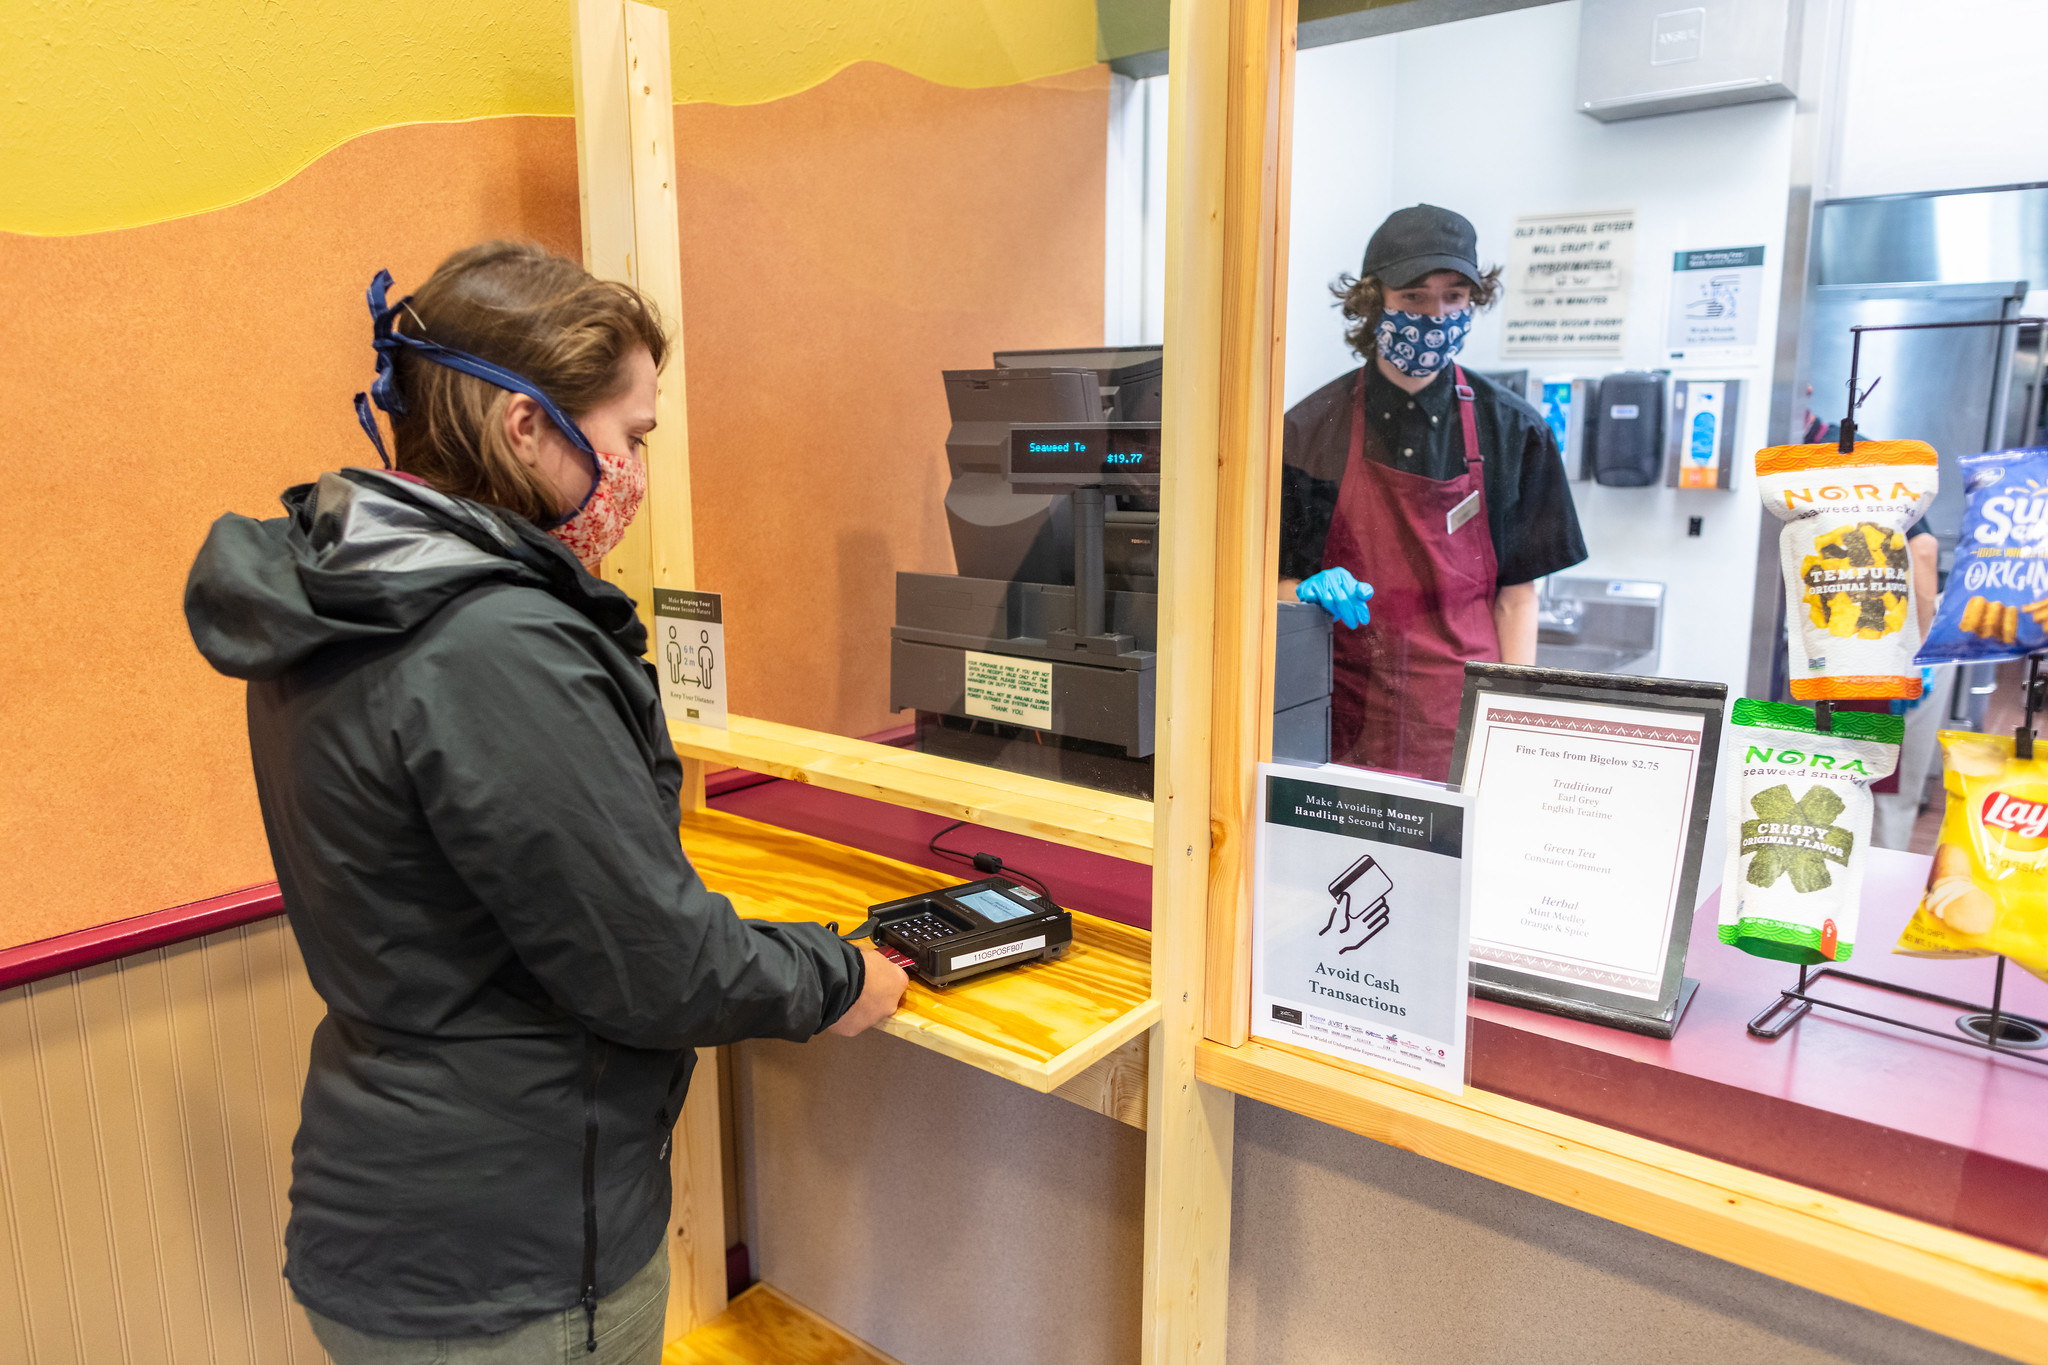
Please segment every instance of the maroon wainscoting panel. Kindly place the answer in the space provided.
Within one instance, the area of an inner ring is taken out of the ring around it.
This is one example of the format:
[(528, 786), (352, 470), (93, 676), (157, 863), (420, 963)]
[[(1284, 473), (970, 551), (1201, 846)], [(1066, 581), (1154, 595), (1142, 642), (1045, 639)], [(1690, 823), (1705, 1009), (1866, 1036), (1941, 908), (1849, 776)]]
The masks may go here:
[(5, 989), (282, 914), (283, 906), (277, 883), (267, 883), (223, 895), (0, 951), (0, 989)]

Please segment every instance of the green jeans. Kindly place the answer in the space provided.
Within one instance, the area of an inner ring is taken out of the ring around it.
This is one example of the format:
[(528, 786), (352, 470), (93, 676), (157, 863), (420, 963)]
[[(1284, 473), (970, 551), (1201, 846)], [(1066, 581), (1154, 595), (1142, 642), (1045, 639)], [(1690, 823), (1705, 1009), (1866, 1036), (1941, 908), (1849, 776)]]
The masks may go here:
[(337, 1365), (660, 1365), (669, 1281), (666, 1241), (652, 1259), (621, 1287), (598, 1302), (596, 1318), (597, 1350), (589, 1353), (586, 1314), (581, 1306), (544, 1317), (502, 1334), (455, 1338), (396, 1338), (366, 1334), (305, 1309), (315, 1335)]

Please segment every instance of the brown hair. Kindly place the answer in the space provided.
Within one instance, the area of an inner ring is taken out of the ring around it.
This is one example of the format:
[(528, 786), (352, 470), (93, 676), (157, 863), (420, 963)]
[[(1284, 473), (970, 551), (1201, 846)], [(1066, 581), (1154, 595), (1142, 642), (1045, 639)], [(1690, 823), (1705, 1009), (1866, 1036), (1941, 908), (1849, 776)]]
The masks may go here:
[[(530, 379), (572, 420), (614, 397), (623, 382), (623, 364), (635, 346), (645, 346), (659, 368), (669, 345), (654, 306), (628, 285), (595, 279), (579, 265), (531, 244), (493, 242), (467, 248), (442, 262), (395, 320), (395, 329), (492, 362)], [(560, 515), (554, 495), (536, 471), (519, 461), (506, 436), (504, 414), (513, 393), (400, 349), (395, 358), (395, 382), (407, 412), (392, 418), (396, 467), (442, 491), (501, 507), (543, 525)]]
[[(1363, 359), (1370, 360), (1375, 352), (1375, 333), (1385, 309), (1383, 282), (1376, 276), (1354, 277), (1348, 274), (1340, 275), (1331, 292), (1338, 300), (1346, 321), (1345, 337), (1352, 350)], [(1502, 268), (1495, 266), (1484, 270), (1477, 280), (1461, 275), (1472, 291), (1471, 303), (1475, 311), (1490, 307), (1500, 296)]]

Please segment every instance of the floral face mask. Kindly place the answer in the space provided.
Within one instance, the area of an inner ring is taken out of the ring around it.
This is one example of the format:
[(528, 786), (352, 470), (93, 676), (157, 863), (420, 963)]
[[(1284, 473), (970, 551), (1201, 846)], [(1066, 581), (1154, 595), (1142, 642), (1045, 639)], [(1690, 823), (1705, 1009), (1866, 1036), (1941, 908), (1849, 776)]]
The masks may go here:
[(600, 451), (595, 453), (599, 473), (594, 487), (579, 509), (550, 530), (550, 534), (571, 550), (590, 572), (596, 573), (602, 557), (618, 546), (644, 498), (647, 485), (645, 464), (636, 457)]

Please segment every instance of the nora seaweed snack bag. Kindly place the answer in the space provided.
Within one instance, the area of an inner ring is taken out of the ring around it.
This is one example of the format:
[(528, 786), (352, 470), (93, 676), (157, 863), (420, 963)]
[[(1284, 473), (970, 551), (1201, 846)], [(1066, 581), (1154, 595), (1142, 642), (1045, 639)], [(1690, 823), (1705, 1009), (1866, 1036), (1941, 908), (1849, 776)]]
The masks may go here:
[(2016, 658), (2048, 648), (2048, 524), (2048, 449), (2033, 448), (1982, 453), (1959, 460), (1968, 499), (1951, 571), (1918, 661), (1922, 663), (1975, 662)]
[(2001, 954), (2048, 980), (2048, 758), (2017, 758), (2012, 737), (1946, 730), (1942, 734), (1946, 810), (1925, 893), (1893, 951), (1912, 956), (1957, 958)]
[(1863, 712), (1837, 712), (1830, 732), (1818, 733), (1815, 711), (1802, 705), (1741, 699), (1734, 704), (1731, 732), (1736, 759), (1729, 774), (1729, 854), (1720, 898), (1719, 940), (1758, 956), (1804, 964), (1847, 960), (1854, 951), (1873, 808), (1870, 787), (1895, 770), (1904, 722), (1901, 717)]
[(1759, 490), (1765, 506), (1781, 520), (1780, 551), (1785, 586), (1789, 685), (1798, 700), (1913, 699), (1920, 695), (1921, 679), (1913, 657), (1921, 644), (1905, 533), (1930, 505), (1938, 487), (1937, 455), (1931, 446), (1919, 441), (1865, 441), (1844, 453), (1833, 443), (1769, 447), (1755, 456)]

